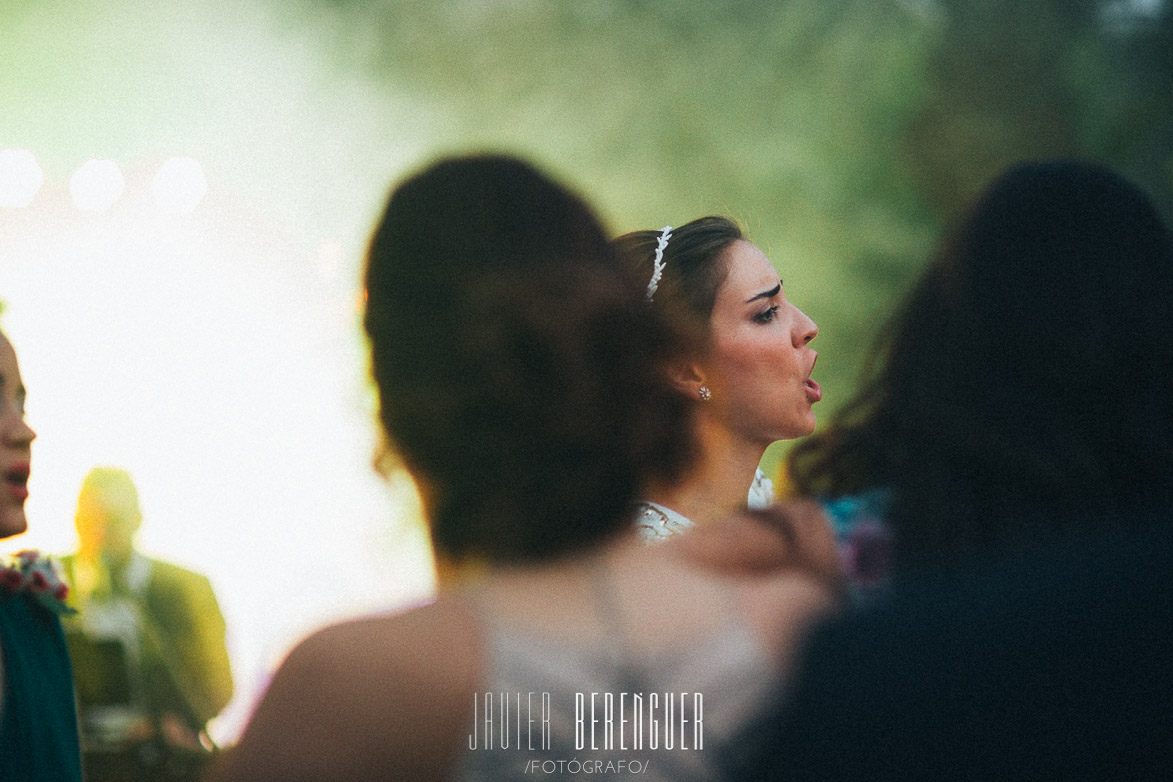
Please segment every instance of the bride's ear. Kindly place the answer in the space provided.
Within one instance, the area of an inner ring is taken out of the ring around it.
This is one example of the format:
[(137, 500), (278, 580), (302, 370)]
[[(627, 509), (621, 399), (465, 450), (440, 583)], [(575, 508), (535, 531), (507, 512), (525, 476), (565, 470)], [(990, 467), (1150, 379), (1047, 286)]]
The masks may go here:
[(678, 362), (671, 365), (668, 369), (668, 376), (670, 385), (688, 398), (695, 400), (701, 397), (701, 389), (706, 387), (704, 373), (697, 364), (690, 362)]

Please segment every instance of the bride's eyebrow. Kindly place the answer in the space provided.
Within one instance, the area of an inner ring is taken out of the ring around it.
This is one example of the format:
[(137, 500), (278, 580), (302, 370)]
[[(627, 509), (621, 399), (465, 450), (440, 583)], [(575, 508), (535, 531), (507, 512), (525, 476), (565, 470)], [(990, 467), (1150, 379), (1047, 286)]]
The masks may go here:
[(760, 299), (767, 299), (775, 296), (781, 291), (781, 280), (779, 280), (779, 284), (770, 290), (759, 293), (746, 300), (747, 305), (748, 304)]

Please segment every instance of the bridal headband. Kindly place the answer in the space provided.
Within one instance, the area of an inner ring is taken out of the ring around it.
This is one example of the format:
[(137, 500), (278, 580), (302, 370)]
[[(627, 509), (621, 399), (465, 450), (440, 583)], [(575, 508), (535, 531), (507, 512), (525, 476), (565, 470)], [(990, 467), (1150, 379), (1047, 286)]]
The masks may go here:
[(665, 226), (661, 231), (657, 240), (652, 275), (647, 287), (647, 297), (650, 302), (656, 293), (661, 276), (666, 264), (663, 260), (663, 255), (671, 235), (671, 226)]

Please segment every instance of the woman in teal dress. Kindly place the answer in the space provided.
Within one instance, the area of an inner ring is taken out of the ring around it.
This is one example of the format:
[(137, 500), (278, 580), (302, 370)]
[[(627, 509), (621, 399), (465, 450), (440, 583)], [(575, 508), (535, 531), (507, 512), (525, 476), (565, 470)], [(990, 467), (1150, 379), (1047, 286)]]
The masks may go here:
[[(50, 563), (32, 551), (0, 559), (0, 758), (0, 778), (22, 782), (81, 782), (79, 743), (71, 669), (58, 614), (67, 610), (63, 601), (66, 589)], [(0, 492), (0, 539), (24, 532), (28, 524), (24, 512), (32, 440), (36, 437), (24, 419), (24, 390), (13, 346), (0, 332), (0, 470), (5, 484)]]

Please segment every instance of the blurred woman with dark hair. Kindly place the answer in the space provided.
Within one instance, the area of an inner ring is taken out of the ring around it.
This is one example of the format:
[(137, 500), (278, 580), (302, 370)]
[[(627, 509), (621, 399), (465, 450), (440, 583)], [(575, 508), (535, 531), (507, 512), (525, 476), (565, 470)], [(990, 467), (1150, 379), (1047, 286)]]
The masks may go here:
[[(622, 264), (590, 209), (579, 198), (521, 161), (491, 156), (443, 160), (405, 181), (392, 195), (368, 250), (366, 322), (384, 430), (420, 487), (437, 555), (470, 578), (429, 606), (398, 615), (348, 622), (317, 633), (297, 647), (284, 663), (220, 776), (221, 780), (516, 779), (534, 766), (574, 777), (589, 763), (585, 778), (616, 778), (634, 760), (643, 779), (712, 779), (719, 746), (758, 708), (784, 668), (797, 633), (832, 600), (820, 585), (799, 574), (737, 579), (698, 569), (667, 548), (648, 553), (630, 525), (630, 507), (648, 480), (673, 481), (690, 464), (689, 405), (667, 384), (661, 364), (678, 352), (678, 335), (647, 307), (643, 287)], [(688, 724), (688, 752), (653, 739), (666, 714), (633, 722), (636, 694), (644, 707), (685, 691), (692, 694), (669, 721)], [(693, 744), (699, 724), (705, 751)]]
[(686, 529), (720, 520), (745, 506), (762, 507), (773, 501), (771, 488), (758, 466), (769, 444), (810, 434), (816, 424), (812, 405), (821, 399), (821, 388), (810, 377), (817, 355), (810, 345), (818, 331), (814, 322), (788, 300), (781, 278), (765, 254), (745, 237), (739, 226), (728, 218), (708, 215), (676, 228), (626, 233), (613, 243), (646, 286), (652, 308), (682, 323), (692, 338), (685, 352), (665, 357), (661, 365), (678, 394), (695, 408), (690, 424), (700, 452), (688, 471), (675, 479), (650, 481), (637, 507), (637, 525), (646, 540), (659, 540)]
[(884, 588), (891, 557), (896, 568), (953, 562), (980, 551), (1090, 526), (1173, 500), (1173, 361), (1173, 241), (1148, 197), (1127, 180), (1101, 167), (1069, 161), (1018, 164), (997, 179), (970, 210), (911, 293), (882, 339), (869, 380), (829, 427), (792, 450), (788, 467), (799, 493), (823, 497), (837, 530), (849, 575), (862, 593)]
[[(1173, 713), (1170, 570), (1173, 558), (1173, 238), (1145, 193), (1117, 174), (1092, 164), (1057, 161), (1016, 165), (997, 179), (975, 204), (909, 296), (882, 344), (878, 368), (839, 421), (793, 451), (792, 473), (800, 490), (832, 498), (827, 506), (843, 538), (848, 572), (864, 595), (882, 588), (885, 597), (820, 627), (804, 645), (802, 665), (771, 717), (747, 731), (733, 777), (758, 780), (1061, 779), (1163, 779), (1169, 772), (1168, 732)], [(885, 587), (885, 548), (892, 556), (892, 581)]]

